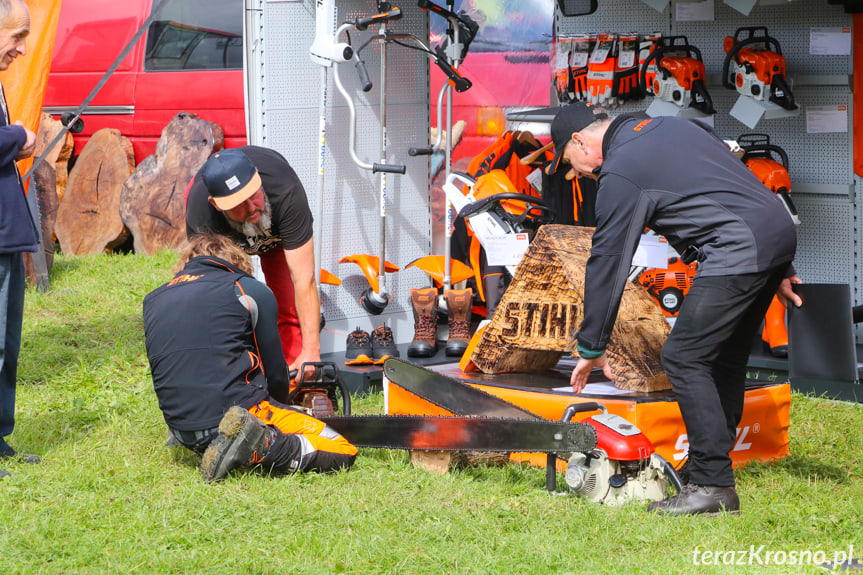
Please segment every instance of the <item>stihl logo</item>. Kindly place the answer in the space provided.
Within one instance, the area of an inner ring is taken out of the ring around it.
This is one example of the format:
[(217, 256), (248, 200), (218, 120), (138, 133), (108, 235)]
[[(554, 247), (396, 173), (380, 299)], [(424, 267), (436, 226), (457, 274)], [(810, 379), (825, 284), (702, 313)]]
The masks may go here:
[(202, 275), (193, 275), (185, 274), (175, 278), (168, 283), (169, 287), (175, 285), (179, 283), (194, 281), (204, 276)]
[(639, 132), (640, 131), (648, 124), (653, 121), (652, 120), (652, 119), (649, 120), (645, 120), (636, 125), (633, 129), (633, 131)]
[[(760, 430), (760, 425), (757, 423), (752, 426), (737, 427), (736, 432), (736, 439), (735, 444), (731, 451), (735, 451), (739, 452), (749, 450), (753, 444), (747, 440), (751, 434), (757, 434)], [(679, 436), (675, 446), (675, 451), (672, 458), (676, 461), (679, 461), (687, 457), (689, 448), (688, 437), (687, 433)]]

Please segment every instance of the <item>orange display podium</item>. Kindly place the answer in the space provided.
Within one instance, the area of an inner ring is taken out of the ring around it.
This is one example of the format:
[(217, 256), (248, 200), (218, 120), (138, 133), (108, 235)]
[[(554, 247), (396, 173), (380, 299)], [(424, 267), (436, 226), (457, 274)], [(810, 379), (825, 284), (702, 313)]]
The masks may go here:
[[(575, 403), (596, 401), (604, 405), (609, 412), (623, 417), (638, 427), (652, 442), (657, 452), (677, 467), (688, 452), (687, 434), (677, 402), (671, 392), (644, 393), (619, 391), (609, 383), (588, 383), (584, 393), (578, 394), (567, 391), (570, 371), (566, 366), (540, 374), (510, 374), (486, 375), (462, 372), (457, 365), (448, 364), (429, 368), (445, 375), (462, 381), (547, 419), (559, 420), (568, 406)], [(763, 461), (785, 457), (789, 452), (789, 412), (791, 400), (790, 384), (753, 382), (746, 389), (743, 416), (737, 430), (737, 439), (731, 454), (735, 467), (750, 461)], [(389, 415), (452, 415), (445, 410), (387, 381), (384, 376), (385, 410)], [(545, 455), (535, 458), (516, 456), (517, 461), (527, 459), (539, 465), (545, 465)], [(575, 419), (580, 420), (594, 413), (579, 413)]]

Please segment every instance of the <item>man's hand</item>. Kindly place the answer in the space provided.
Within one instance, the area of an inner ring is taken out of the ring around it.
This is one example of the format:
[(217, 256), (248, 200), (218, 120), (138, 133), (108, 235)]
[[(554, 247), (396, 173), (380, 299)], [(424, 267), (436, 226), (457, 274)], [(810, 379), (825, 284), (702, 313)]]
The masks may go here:
[(580, 393), (584, 388), (587, 382), (588, 377), (595, 366), (601, 367), (605, 376), (611, 381), (613, 381), (613, 375), (605, 354), (593, 359), (579, 358), (578, 362), (571, 376), (571, 383), (574, 393)]
[(780, 302), (787, 307), (789, 301), (795, 305), (795, 307), (800, 307), (803, 303), (802, 298), (792, 291), (792, 284), (801, 284), (804, 282), (795, 275), (784, 279), (781, 283), (777, 291), (776, 295)]
[(19, 120), (14, 122), (14, 125), (24, 127), (26, 135), (26, 141), (24, 145), (20, 150), (15, 160), (22, 160), (31, 157), (35, 151), (36, 137), (35, 133), (25, 127), (22, 121)]
[[(289, 367), (289, 371), (299, 370), (303, 363), (320, 362), (320, 354), (315, 355), (315, 354), (309, 352), (303, 351)], [(298, 373), (297, 380), (299, 380), (302, 374), (302, 378), (307, 381), (315, 376), (315, 370), (313, 366), (307, 366), (303, 374)]]

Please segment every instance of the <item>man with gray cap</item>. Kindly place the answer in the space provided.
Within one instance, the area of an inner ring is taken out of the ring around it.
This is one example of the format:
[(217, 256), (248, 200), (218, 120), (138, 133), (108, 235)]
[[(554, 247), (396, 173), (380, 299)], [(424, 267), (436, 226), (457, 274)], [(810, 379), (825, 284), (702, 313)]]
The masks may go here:
[(186, 229), (188, 237), (200, 233), (214, 233), (229, 236), (249, 254), (259, 256), (266, 283), (275, 294), (278, 304), (278, 327), (284, 356), (292, 371), (306, 362), (320, 362), (320, 308), (316, 282), (313, 240), (313, 219), (302, 183), (283, 156), (271, 149), (255, 146), (246, 146), (222, 151), (213, 154), (190, 182), (186, 199)]
[(796, 249), (796, 232), (792, 220), (783, 205), (705, 124), (673, 117), (640, 118), (624, 115), (611, 119), (604, 110), (580, 102), (560, 108), (551, 126), (555, 156), (547, 171), (553, 173), (566, 164), (579, 175), (598, 179), (596, 210), (597, 223), (585, 272), (584, 319), (575, 335), (579, 360), (570, 379), (575, 393), (583, 390), (592, 367), (601, 367), (607, 378), (613, 379), (605, 354), (633, 257), (645, 226), (664, 236), (685, 262), (698, 261), (698, 271), (662, 351), (662, 364), (672, 384), (686, 426), (689, 444), (689, 481), (680, 494), (649, 506), (649, 510), (672, 515), (729, 512), (740, 512), (730, 455), (743, 409), (746, 365), (750, 349), (774, 293), (798, 306), (802, 303), (790, 286), (798, 282), (791, 265)]

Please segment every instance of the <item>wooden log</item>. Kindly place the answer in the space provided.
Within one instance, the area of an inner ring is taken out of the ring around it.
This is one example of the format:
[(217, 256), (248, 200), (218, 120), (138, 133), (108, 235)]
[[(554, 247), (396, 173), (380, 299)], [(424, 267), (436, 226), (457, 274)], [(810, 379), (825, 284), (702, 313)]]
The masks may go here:
[(510, 454), (503, 452), (445, 451), (435, 451), (411, 450), (410, 455), (411, 462), (414, 467), (423, 469), (430, 472), (442, 475), (456, 469), (484, 465), (497, 467), (508, 464), (510, 460)]
[(175, 116), (163, 130), (154, 154), (144, 159), (123, 186), (119, 208), (120, 216), (133, 235), (135, 253), (152, 254), (162, 249), (178, 247), (185, 239), (185, 192), (191, 179), (213, 151), (224, 147), (224, 137), (220, 128), (194, 115), (181, 112)]
[[(579, 326), (583, 316), (584, 269), (590, 250), (593, 229), (573, 226), (546, 225), (539, 230), (516, 271), (515, 275), (478, 343), (470, 359), (483, 373), (525, 372), (538, 371), (554, 367), (565, 351), (577, 354), (570, 334)], [(660, 351), (671, 329), (654, 300), (639, 286), (628, 282), (624, 290), (616, 324), (607, 349), (607, 353), (617, 388), (650, 392), (671, 388), (660, 362)]]
[[(57, 180), (54, 168), (50, 162), (44, 161), (37, 166), (30, 179), (28, 193), (36, 193), (41, 217), (41, 227), (43, 240), (42, 249), (44, 251), (48, 274), (52, 268), (54, 255), (54, 243), (52, 237), (58, 210), (59, 200), (56, 191)], [(32, 254), (25, 252), (23, 258), (28, 285), (35, 287), (37, 283)]]
[(49, 114), (43, 112), (41, 118), (36, 140), (35, 157), (45, 156), (43, 162), (53, 166), (56, 177), (55, 193), (58, 197), (58, 201), (62, 201), (68, 179), (68, 163), (74, 151), (74, 142), (72, 134), (67, 131), (63, 139), (46, 153), (46, 148), (63, 129), (62, 123), (56, 120)]
[(62, 252), (69, 255), (95, 255), (109, 251), (128, 240), (129, 230), (124, 226), (119, 213), (120, 194), (123, 184), (134, 170), (135, 160), (131, 142), (116, 129), (105, 128), (94, 133), (80, 154), (70, 174), (65, 194), (58, 210), (55, 230)]

